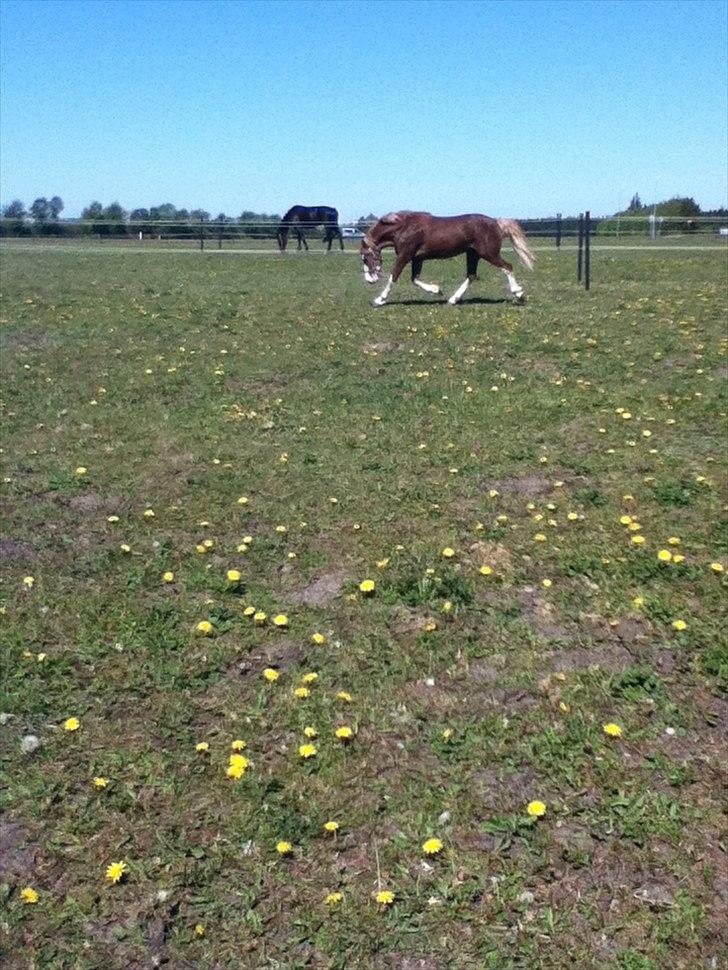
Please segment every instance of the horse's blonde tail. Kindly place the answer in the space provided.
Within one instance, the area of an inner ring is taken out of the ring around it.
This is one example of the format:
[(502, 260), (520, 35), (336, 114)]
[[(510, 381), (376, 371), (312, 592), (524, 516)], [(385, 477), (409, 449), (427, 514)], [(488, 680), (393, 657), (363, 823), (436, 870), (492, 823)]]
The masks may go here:
[(525, 234), (519, 223), (514, 220), (501, 218), (497, 220), (500, 229), (504, 236), (509, 238), (519, 258), (528, 269), (532, 271), (535, 260), (535, 256), (529, 248), (527, 244)]

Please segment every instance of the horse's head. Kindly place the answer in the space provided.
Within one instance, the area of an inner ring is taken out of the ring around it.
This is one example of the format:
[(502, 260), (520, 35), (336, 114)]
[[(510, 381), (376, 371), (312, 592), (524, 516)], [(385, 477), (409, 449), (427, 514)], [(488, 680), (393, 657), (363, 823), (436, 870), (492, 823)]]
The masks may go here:
[(377, 247), (368, 235), (365, 235), (361, 244), (361, 256), (365, 281), (371, 284), (375, 283), (379, 280), (382, 264), (381, 249)]

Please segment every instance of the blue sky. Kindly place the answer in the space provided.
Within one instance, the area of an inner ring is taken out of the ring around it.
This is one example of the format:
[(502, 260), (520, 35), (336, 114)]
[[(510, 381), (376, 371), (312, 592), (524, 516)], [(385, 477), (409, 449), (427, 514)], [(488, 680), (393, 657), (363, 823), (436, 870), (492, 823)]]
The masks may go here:
[(245, 209), (280, 213), (294, 203), (336, 205), (343, 220), (400, 208), (420, 208), (443, 214), (467, 211), (522, 217), (591, 210), (602, 214), (624, 208), (635, 191), (646, 201), (690, 194), (705, 208), (727, 204), (728, 5), (721, 0), (589, 2), (431, 0), (308, 2), (200, 0), (2, 0), (0, 30), (2, 58), (0, 201), (61, 195), (71, 217), (93, 199), (130, 208), (165, 203), (236, 215)]

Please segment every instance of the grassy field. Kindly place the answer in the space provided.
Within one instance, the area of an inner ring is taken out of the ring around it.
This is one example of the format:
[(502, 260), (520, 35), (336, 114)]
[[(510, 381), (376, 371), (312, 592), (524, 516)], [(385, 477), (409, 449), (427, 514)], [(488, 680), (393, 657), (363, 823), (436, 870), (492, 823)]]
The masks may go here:
[[(728, 540), (726, 509), (726, 269), (724, 253), (595, 253), (591, 294), (576, 287), (573, 253), (541, 252), (523, 308), (505, 301), (502, 275), (485, 266), (462, 306), (454, 309), (401, 282), (387, 307), (375, 310), (354, 258), (6, 251), (3, 256), (2, 385), (4, 519), (0, 544), (3, 689), (0, 730), (6, 786), (0, 858), (2, 952), (10, 968), (381, 968), (385, 970), (718, 968), (728, 959), (725, 802), (721, 800), (728, 720), (725, 600)], [(427, 265), (424, 277), (455, 289), (464, 269), (461, 260)]]

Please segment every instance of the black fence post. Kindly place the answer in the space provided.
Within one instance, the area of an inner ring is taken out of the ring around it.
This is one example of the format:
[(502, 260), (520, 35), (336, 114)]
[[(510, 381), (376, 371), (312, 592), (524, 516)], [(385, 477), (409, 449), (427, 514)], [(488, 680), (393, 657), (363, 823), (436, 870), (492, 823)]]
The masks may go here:
[(218, 249), (220, 250), (222, 249), (223, 227), (223, 221), (219, 219), (218, 236)]
[(585, 214), (584, 241), (584, 268), (585, 288), (586, 292), (590, 290), (590, 281), (591, 277), (590, 268), (590, 233), (591, 229), (590, 222), (590, 212), (587, 210)]
[(200, 220), (200, 236), (199, 234), (200, 250), (203, 251), (204, 249), (204, 223), (202, 217)]
[(584, 231), (584, 216), (580, 213), (579, 217), (578, 236), (577, 274), (578, 283), (582, 281), (583, 255)]
[(556, 234), (555, 238), (556, 248), (559, 249), (561, 248), (562, 233), (562, 213), (557, 213), (556, 222)]

